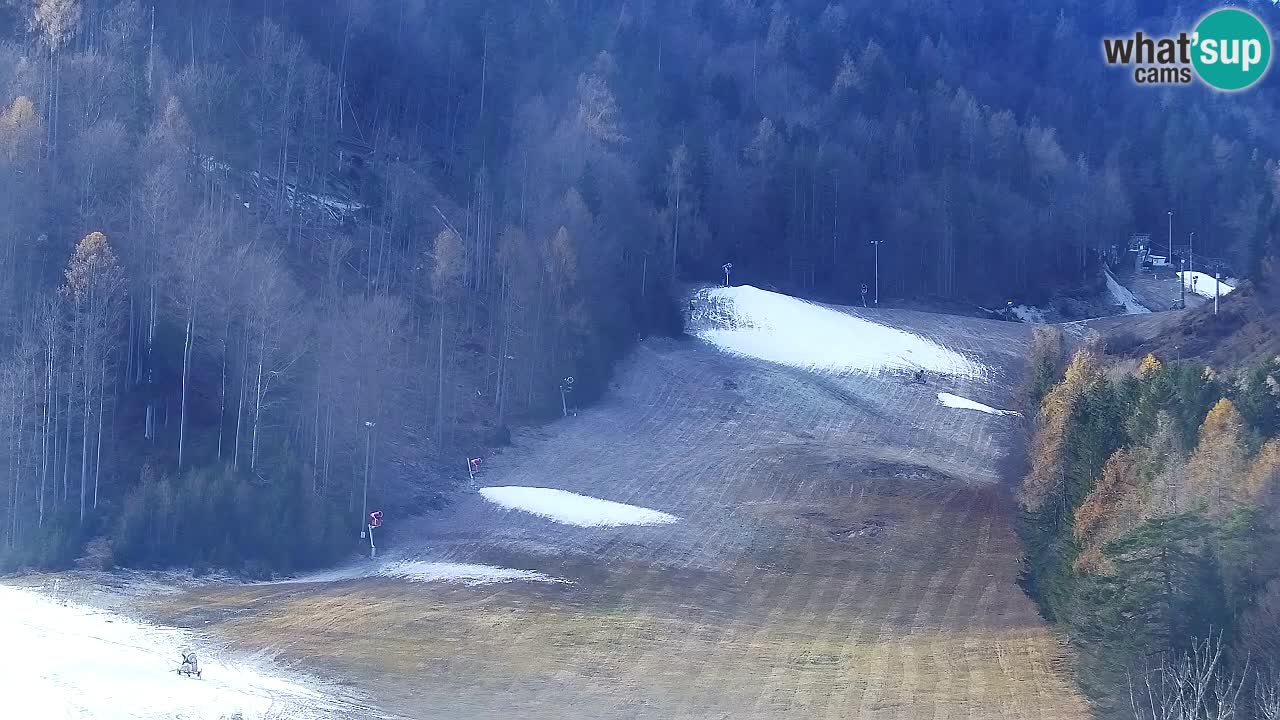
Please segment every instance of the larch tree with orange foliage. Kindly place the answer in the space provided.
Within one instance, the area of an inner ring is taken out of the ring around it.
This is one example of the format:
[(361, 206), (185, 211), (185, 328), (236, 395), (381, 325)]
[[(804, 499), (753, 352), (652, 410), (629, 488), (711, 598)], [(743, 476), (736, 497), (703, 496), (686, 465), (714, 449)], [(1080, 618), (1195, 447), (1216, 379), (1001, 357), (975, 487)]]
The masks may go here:
[(39, 169), (43, 155), (44, 123), (31, 99), (19, 95), (6, 109), (0, 110), (0, 217), (5, 219), (0, 225), (0, 325), (6, 333), (16, 331), (21, 313), (17, 309), (30, 306), (22, 301), (33, 278), (22, 270), (35, 254), (43, 205), (47, 198), (46, 186), (39, 179)]
[(1024, 390), (1027, 414), (1032, 415), (1035, 411), (1034, 407), (1040, 404), (1053, 385), (1063, 353), (1062, 344), (1063, 340), (1061, 329), (1055, 326), (1039, 325), (1033, 329), (1029, 360), (1030, 370), (1026, 386)]
[(1255, 504), (1275, 503), (1280, 500), (1280, 438), (1272, 438), (1264, 443), (1255, 457), (1244, 484), (1245, 495)]
[(1157, 357), (1152, 353), (1148, 353), (1140, 363), (1138, 370), (1138, 374), (1140, 378), (1147, 379), (1163, 368), (1163, 365)]
[(1248, 502), (1247, 479), (1248, 464), (1245, 443), (1245, 428), (1244, 421), (1231, 399), (1222, 398), (1210, 410), (1200, 428), (1198, 445), (1187, 463), (1183, 485), (1175, 503), (1184, 510), (1203, 505), (1211, 517), (1224, 517)]
[(1069, 516), (1066, 493), (1067, 445), (1072, 415), (1090, 387), (1101, 379), (1097, 351), (1090, 347), (1084, 347), (1075, 354), (1065, 372), (1064, 379), (1045, 396), (1040, 409), (1038, 427), (1032, 443), (1031, 469), (1020, 488), (1019, 499), (1021, 506), (1029, 512), (1041, 512), (1051, 503), (1059, 508), (1055, 515), (1061, 519)]
[(1104, 544), (1136, 526), (1139, 519), (1139, 505), (1140, 476), (1136, 452), (1129, 449), (1119, 449), (1108, 458), (1095, 488), (1075, 512), (1073, 531), (1076, 541), (1081, 544), (1081, 552), (1074, 564), (1076, 572), (1092, 572), (1105, 571), (1105, 559), (1101, 551)]

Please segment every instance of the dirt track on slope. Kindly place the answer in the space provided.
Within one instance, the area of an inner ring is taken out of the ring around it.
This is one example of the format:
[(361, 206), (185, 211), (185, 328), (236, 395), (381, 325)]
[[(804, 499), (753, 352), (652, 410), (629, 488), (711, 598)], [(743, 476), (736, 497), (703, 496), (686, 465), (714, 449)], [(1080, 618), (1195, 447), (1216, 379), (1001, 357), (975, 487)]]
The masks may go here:
[(354, 682), (387, 710), (415, 718), (1087, 718), (1085, 703), (1071, 686), (1064, 650), (1015, 583), (1019, 548), (1000, 471), (1017, 442), (1017, 419), (940, 407), (935, 393), (948, 391), (998, 407), (1009, 407), (1030, 336), (1027, 326), (903, 311), (881, 311), (867, 316), (931, 337), (990, 366), (988, 378), (908, 384), (895, 377), (829, 377), (724, 355), (697, 341), (651, 341), (641, 346), (620, 372), (616, 387), (600, 405), (541, 431), (518, 436), (515, 447), (486, 462), (484, 484), (553, 487), (673, 513), (681, 522), (654, 527), (576, 528), (497, 508), (474, 493), (463, 494), (440, 516), (416, 520), (391, 534), (388, 554), (532, 569), (569, 580), (573, 584), (512, 584), (469, 587), (373, 579), (299, 585), (213, 586), (148, 602), (143, 608), (161, 620), (199, 626), (248, 648), (270, 647), (310, 668)]

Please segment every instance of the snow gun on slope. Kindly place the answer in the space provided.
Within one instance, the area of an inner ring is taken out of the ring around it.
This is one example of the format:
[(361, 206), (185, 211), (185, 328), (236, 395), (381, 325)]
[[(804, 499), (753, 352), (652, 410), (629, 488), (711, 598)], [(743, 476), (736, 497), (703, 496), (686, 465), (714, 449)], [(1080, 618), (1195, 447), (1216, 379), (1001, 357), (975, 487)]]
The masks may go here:
[(179, 675), (185, 675), (189, 677), (201, 678), (202, 672), (198, 663), (198, 659), (195, 652), (191, 651), (182, 651), (182, 662), (175, 672)]

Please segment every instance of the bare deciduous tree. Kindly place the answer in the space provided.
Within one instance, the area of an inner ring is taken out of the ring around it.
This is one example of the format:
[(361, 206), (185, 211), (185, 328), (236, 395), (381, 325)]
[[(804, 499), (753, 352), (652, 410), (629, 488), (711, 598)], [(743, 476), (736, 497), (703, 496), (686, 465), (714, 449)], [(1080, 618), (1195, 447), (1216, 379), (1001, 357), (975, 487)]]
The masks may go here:
[(673, 282), (676, 278), (681, 224), (681, 203), (689, 181), (689, 160), (687, 148), (684, 144), (680, 144), (672, 152), (666, 175), (667, 202), (671, 217), (670, 241), (671, 245), (671, 278)]
[(445, 439), (446, 373), (452, 353), (446, 351), (446, 333), (450, 332), (452, 319), (448, 307), (457, 300), (464, 271), (464, 260), (461, 239), (452, 229), (446, 228), (436, 235), (434, 246), (432, 274), (432, 287), (438, 309), (437, 390), (436, 434), (438, 447), (443, 446)]
[(1268, 672), (1259, 672), (1255, 682), (1255, 710), (1260, 720), (1280, 720), (1280, 670), (1272, 670)]
[(169, 286), (174, 304), (182, 319), (184, 336), (177, 464), (180, 469), (184, 466), (188, 407), (188, 391), (194, 347), (197, 340), (197, 322), (202, 319), (205, 303), (211, 289), (212, 276), (219, 256), (222, 233), (212, 213), (206, 213), (197, 218), (188, 230), (175, 238), (170, 250), (172, 282)]
[[(65, 272), (64, 292), (72, 304), (74, 320), (73, 331), (77, 337), (80, 351), (78, 355), (82, 396), (80, 507), (80, 523), (84, 522), (89, 466), (90, 423), (96, 391), (100, 418), (105, 390), (106, 369), (114, 350), (120, 324), (126, 281), (124, 273), (105, 235), (94, 231), (79, 242)], [(98, 478), (95, 474), (93, 506), (98, 506)], [(100, 452), (102, 427), (99, 422), (97, 444)]]
[(608, 84), (606, 77), (599, 72), (581, 74), (578, 79), (577, 116), (579, 122), (591, 137), (607, 145), (618, 145), (624, 143), (627, 139), (621, 125), (620, 112), (614, 95)]
[(1187, 651), (1161, 657), (1160, 663), (1137, 680), (1130, 678), (1130, 700), (1135, 720), (1230, 720), (1236, 717), (1248, 668), (1228, 668), (1225, 663), (1225, 648), (1221, 633), (1202, 640), (1195, 640)]
[(252, 394), (249, 470), (257, 470), (267, 411), (270, 407), (274, 392), (305, 350), (306, 329), (300, 299), (301, 293), (278, 254), (259, 255), (248, 258), (245, 264), (245, 327), (244, 370), (252, 376), (248, 383), (242, 381), (241, 406), (246, 392)]
[(30, 26), (33, 31), (37, 32), (48, 50), (49, 62), (49, 113), (51, 120), (49, 124), (49, 147), (55, 151), (57, 147), (57, 126), (60, 86), (60, 52), (73, 36), (80, 21), (82, 13), (81, 0), (37, 0), (34, 4)]

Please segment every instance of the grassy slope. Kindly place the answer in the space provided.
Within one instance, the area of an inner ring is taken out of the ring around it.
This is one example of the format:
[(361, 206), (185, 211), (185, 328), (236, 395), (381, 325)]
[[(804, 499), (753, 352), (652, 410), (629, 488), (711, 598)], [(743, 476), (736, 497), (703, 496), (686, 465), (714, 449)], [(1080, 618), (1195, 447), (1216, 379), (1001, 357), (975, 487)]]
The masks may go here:
[(1016, 442), (1016, 420), (941, 408), (934, 395), (943, 389), (1006, 408), (1023, 369), (1028, 326), (898, 311), (878, 315), (978, 357), (994, 369), (989, 378), (910, 385), (895, 377), (824, 377), (721, 355), (698, 343), (644, 343), (622, 370), (615, 391), (581, 416), (517, 438), (517, 446), (485, 466), (488, 484), (542, 484), (676, 512), (683, 522), (662, 528), (576, 529), (497, 511), (472, 494), (391, 539), (400, 550), (431, 557), (537, 569), (572, 580), (573, 585), (456, 587), (369, 580), (302, 586), (215, 586), (148, 602), (149, 613), (166, 620), (199, 625), (248, 648), (270, 647), (367, 688), (384, 707), (413, 717), (894, 718), (1084, 718), (1088, 709), (1070, 682), (1069, 656), (1016, 584), (1020, 551), (1001, 470)]

